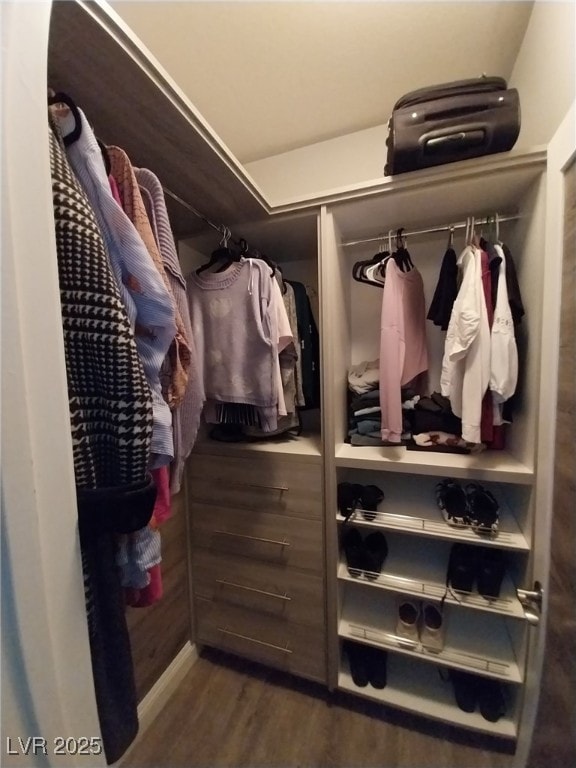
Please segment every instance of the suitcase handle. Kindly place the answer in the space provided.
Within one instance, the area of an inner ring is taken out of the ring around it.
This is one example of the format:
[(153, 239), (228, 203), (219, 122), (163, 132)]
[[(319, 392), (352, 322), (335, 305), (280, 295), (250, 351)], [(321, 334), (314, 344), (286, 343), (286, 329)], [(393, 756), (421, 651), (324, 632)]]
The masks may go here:
[(463, 131), (427, 139), (424, 143), (424, 153), (439, 153), (445, 150), (452, 151), (456, 144), (460, 147), (466, 147), (475, 146), (484, 143), (485, 139), (485, 131), (480, 129), (469, 131)]

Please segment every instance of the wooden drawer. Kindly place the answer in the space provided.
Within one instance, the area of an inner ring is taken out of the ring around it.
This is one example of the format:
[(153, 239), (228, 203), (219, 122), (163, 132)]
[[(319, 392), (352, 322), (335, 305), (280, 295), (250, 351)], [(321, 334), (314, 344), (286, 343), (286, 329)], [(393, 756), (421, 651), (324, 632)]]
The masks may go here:
[(236, 605), (253, 611), (300, 624), (324, 627), (323, 577), (277, 565), (220, 554), (197, 548), (192, 554), (192, 579), (195, 595), (225, 605)]
[(324, 572), (323, 530), (321, 521), (305, 520), (273, 514), (247, 511), (196, 504), (192, 504), (192, 546), (194, 550), (199, 547), (215, 552), (225, 553), (307, 570), (320, 574)]
[(195, 602), (196, 616), (197, 641), (209, 645), (230, 651), (242, 656), (304, 677), (326, 683), (325, 636), (324, 631), (320, 628), (292, 623), (284, 620), (255, 613), (243, 608), (197, 598)]
[(322, 519), (322, 472), (320, 464), (293, 461), (283, 462), (279, 456), (258, 455), (253, 458), (222, 457), (199, 455), (192, 455), (189, 462), (189, 500), (224, 507), (230, 507), (270, 512), (298, 517)]

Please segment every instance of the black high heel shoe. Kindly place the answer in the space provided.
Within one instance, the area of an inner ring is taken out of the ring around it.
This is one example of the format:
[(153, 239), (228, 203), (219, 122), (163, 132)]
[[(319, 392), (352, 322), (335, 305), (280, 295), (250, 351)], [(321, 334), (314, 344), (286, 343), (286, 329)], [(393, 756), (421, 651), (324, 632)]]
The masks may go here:
[(356, 578), (361, 576), (363, 571), (367, 566), (367, 562), (366, 549), (362, 538), (359, 532), (356, 528), (351, 528), (342, 536), (342, 547), (344, 551), (346, 559), (348, 572), (352, 576)]
[(504, 574), (506, 569), (504, 552), (496, 548), (482, 547), (478, 565), (477, 586), (479, 594), (488, 599), (494, 599), (499, 597)]
[(374, 485), (367, 485), (362, 488), (360, 499), (362, 510), (361, 515), (368, 521), (373, 521), (376, 517), (378, 506), (384, 498), (384, 492), (378, 487)]
[(364, 575), (369, 579), (373, 580), (377, 579), (382, 570), (382, 566), (388, 554), (388, 545), (385, 537), (381, 532), (377, 531), (368, 535), (364, 541), (365, 555), (365, 562)]
[(477, 575), (479, 560), (479, 549), (478, 547), (456, 542), (451, 548), (447, 574), (447, 585), (451, 587), (454, 591), (465, 593), (471, 593), (474, 587), (474, 583)]

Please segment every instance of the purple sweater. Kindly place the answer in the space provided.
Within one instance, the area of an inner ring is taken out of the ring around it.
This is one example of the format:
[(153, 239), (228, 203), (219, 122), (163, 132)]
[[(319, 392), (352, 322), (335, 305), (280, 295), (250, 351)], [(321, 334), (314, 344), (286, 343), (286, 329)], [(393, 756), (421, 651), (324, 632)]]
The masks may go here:
[(267, 429), (276, 429), (278, 395), (277, 381), (275, 377), (275, 362), (278, 356), (277, 341), (278, 336), (275, 313), (271, 311), (272, 283), (269, 267), (263, 262), (249, 259), (235, 263), (222, 273), (193, 273), (187, 277), (187, 289), (193, 335), (196, 343), (200, 376), (204, 389), (204, 401), (250, 404), (257, 407)]

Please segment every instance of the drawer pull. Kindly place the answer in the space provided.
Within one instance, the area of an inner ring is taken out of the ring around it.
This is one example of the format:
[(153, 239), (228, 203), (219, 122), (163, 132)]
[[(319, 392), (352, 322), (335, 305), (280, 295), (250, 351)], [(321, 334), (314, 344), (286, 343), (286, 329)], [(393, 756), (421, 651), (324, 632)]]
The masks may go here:
[(292, 650), (288, 648), (288, 643), (283, 647), (263, 641), (231, 631), (226, 628), (219, 627), (218, 630), (222, 633), (245, 640), (260, 645), (279, 651), (286, 654), (292, 654)]
[(216, 583), (220, 585), (248, 591), (260, 594), (282, 600), (287, 601), (291, 601), (291, 597), (285, 594), (284, 595), (255, 588), (227, 581), (226, 580), (216, 579)]
[(277, 491), (281, 493), (289, 491), (289, 487), (285, 486), (280, 486), (264, 485), (251, 483), (247, 483), (239, 481), (234, 481), (226, 480), (226, 484), (238, 487), (254, 488), (261, 489)]
[(290, 542), (285, 540), (282, 541), (264, 538), (260, 537), (256, 537), (223, 530), (215, 530), (213, 534), (227, 536), (265, 543), (270, 544), (274, 544), (283, 547), (287, 547), (291, 546)]

